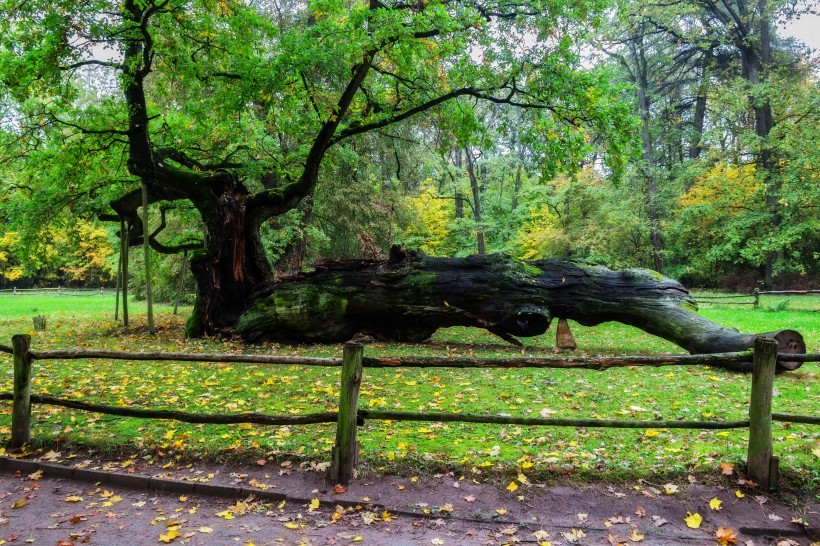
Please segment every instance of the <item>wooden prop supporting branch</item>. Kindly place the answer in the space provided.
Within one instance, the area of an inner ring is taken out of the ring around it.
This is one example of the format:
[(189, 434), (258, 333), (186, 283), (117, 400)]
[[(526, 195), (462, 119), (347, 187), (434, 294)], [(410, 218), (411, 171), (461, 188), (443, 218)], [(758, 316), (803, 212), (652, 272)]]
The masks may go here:
[(753, 362), (752, 381), (749, 414), (749, 438), (747, 470), (750, 479), (764, 489), (776, 488), (778, 480), (778, 472), (777, 459), (772, 457), (772, 408), (773, 386), (778, 348), (778, 342), (773, 338), (761, 336), (755, 339)]
[(357, 440), (358, 412), (358, 401), (363, 369), (362, 363), (363, 353), (363, 346), (359, 344), (346, 343), (343, 350), (343, 358), (336, 440), (333, 455), (330, 478), (333, 482), (339, 484), (347, 484), (352, 477), (358, 460), (359, 445)]
[(11, 448), (21, 448), (30, 441), (31, 397), (31, 379), (32, 361), (29, 351), (31, 337), (27, 335), (14, 335), (12, 339), (14, 370), (14, 383), (11, 432)]
[[(694, 354), (744, 351), (753, 348), (755, 336), (727, 328), (698, 315), (696, 302), (680, 283), (649, 270), (612, 271), (604, 267), (563, 260), (518, 261), (504, 255), (473, 256), (468, 258), (428, 258), (394, 248), (388, 261), (346, 261), (317, 263), (315, 271), (259, 286), (235, 326), (235, 331), (250, 341), (321, 342), (345, 342), (359, 332), (382, 340), (417, 341), (427, 340), (438, 328), (454, 326), (481, 327), (514, 344), (518, 338), (544, 334), (554, 318), (570, 319), (588, 327), (614, 320), (630, 325), (670, 341)], [(792, 329), (768, 333), (779, 342), (781, 353), (806, 353), (802, 336)], [(794, 370), (802, 363), (787, 361), (778, 363), (781, 370)], [(733, 369), (751, 371), (751, 362), (725, 365)]]
[[(143, 236), (143, 241), (146, 291), (147, 313), (148, 330), (150, 334), (156, 334), (153, 312), (153, 303), (150, 254), (150, 242), (146, 232)], [(143, 230), (147, 230), (148, 222), (148, 194), (147, 185), (144, 180), (142, 183), (142, 214)]]

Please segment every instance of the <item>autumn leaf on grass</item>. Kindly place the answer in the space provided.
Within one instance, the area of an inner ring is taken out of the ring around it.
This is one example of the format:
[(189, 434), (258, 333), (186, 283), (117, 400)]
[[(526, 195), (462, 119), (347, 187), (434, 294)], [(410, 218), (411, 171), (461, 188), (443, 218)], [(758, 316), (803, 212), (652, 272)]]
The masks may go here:
[(518, 486), (513, 480), (506, 488), (508, 491), (513, 492), (517, 491), (519, 487)]
[(715, 497), (710, 500), (709, 505), (711, 509), (717, 511), (721, 510), (722, 506), (722, 501), (718, 499)]
[(721, 462), (719, 466), (720, 466), (721, 473), (728, 476), (732, 476), (734, 471), (734, 465), (730, 463), (725, 462)]
[(730, 544), (736, 544), (736, 533), (730, 528), (726, 528), (720, 527), (716, 532), (716, 537), (718, 541), (721, 546), (726, 546)]
[(700, 527), (702, 521), (702, 517), (698, 513), (692, 514), (689, 512), (687, 512), (687, 516), (684, 518), (687, 526), (691, 528), (696, 529)]

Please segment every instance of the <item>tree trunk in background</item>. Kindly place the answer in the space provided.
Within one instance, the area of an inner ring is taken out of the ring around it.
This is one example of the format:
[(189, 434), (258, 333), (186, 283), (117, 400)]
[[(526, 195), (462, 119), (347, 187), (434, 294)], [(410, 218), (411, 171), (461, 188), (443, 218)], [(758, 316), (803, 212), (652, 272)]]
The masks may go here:
[(639, 112), (642, 120), (641, 131), (641, 137), (645, 170), (644, 174), (647, 184), (647, 201), (650, 226), (650, 240), (653, 258), (653, 268), (662, 274), (664, 268), (663, 255), (663, 241), (660, 229), (660, 215), (657, 203), (657, 189), (655, 152), (650, 132), (651, 104), (649, 95), (648, 72), (642, 41), (640, 36), (632, 38), (629, 42), (633, 68), (633, 77), (637, 93)]
[(283, 253), (275, 262), (273, 267), (277, 275), (294, 275), (301, 272), (306, 252), (306, 241), (307, 243), (306, 228), (310, 221), (313, 211), (314, 204), (312, 198), (306, 198), (299, 207), (303, 213), (299, 223), (299, 229), (301, 234), (299, 238), (287, 245)]
[[(741, 333), (708, 320), (695, 313), (696, 304), (682, 285), (649, 270), (612, 271), (604, 267), (586, 266), (572, 261), (544, 260), (524, 263), (501, 254), (460, 258), (423, 258), (394, 248), (387, 262), (351, 261), (317, 263), (316, 271), (268, 285), (254, 295), (247, 312), (240, 318), (235, 331), (249, 341), (343, 342), (360, 333), (388, 340), (417, 341), (428, 339), (439, 327), (468, 326), (483, 328), (509, 341), (544, 334), (553, 318), (572, 319), (588, 327), (612, 320), (628, 324), (673, 342), (694, 354), (739, 351), (753, 346), (755, 336)], [(780, 340), (782, 352), (805, 353), (805, 346), (799, 333), (787, 329), (773, 334)], [(799, 367), (795, 362), (788, 369)]]
[(486, 254), (484, 232), (482, 223), (481, 202), (481, 195), (478, 178), (475, 172), (474, 162), (469, 148), (465, 153), (467, 171), (469, 176), (473, 198), (473, 210), (476, 228), (477, 254), (482, 255)]
[(513, 212), (517, 209), (518, 203), (518, 198), (521, 186), (521, 178), (523, 167), (523, 162), (519, 162), (516, 171), (515, 180), (512, 198), (511, 208), (511, 212)]

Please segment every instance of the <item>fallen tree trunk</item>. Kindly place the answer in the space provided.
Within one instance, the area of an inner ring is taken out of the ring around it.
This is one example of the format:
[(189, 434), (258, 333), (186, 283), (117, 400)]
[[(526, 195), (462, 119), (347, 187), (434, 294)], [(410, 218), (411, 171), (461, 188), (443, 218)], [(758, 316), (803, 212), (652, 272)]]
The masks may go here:
[[(612, 271), (604, 267), (559, 260), (520, 262), (504, 255), (475, 256), (467, 258), (428, 258), (394, 249), (386, 262), (358, 261), (323, 262), (313, 271), (265, 285), (252, 296), (250, 305), (237, 323), (235, 331), (249, 341), (344, 342), (359, 332), (381, 339), (404, 341), (425, 341), (440, 327), (467, 326), (484, 328), (510, 342), (517, 343), (516, 338), (543, 335), (553, 318), (567, 318), (589, 327), (608, 321), (622, 322), (668, 340), (694, 354), (742, 351), (751, 348), (756, 336), (719, 325), (698, 315), (695, 301), (681, 284), (649, 270)], [(790, 330), (767, 333), (780, 341), (780, 353), (805, 353), (805, 346), (800, 333)], [(781, 369), (796, 369), (801, 363), (780, 363)], [(749, 369), (744, 364), (731, 364), (733, 369)]]

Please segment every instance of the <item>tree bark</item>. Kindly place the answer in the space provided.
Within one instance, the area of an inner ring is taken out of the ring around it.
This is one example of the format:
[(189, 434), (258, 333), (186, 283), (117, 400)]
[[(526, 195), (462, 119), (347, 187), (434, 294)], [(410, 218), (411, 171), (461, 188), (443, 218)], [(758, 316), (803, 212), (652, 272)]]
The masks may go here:
[[(253, 296), (249, 307), (236, 324), (236, 332), (249, 341), (343, 342), (360, 333), (388, 340), (419, 341), (429, 338), (439, 327), (468, 326), (483, 328), (513, 343), (516, 338), (543, 335), (553, 318), (567, 318), (590, 327), (610, 320), (628, 324), (670, 341), (694, 354), (741, 351), (753, 347), (755, 336), (724, 327), (697, 315), (695, 302), (681, 284), (648, 270), (612, 271), (604, 267), (559, 260), (520, 262), (504, 255), (475, 256), (467, 258), (427, 258), (393, 249), (387, 262), (353, 261), (319, 263), (313, 272), (265, 286)], [(781, 342), (781, 352), (806, 353), (801, 334), (785, 329), (771, 334)], [(782, 369), (796, 369), (801, 363), (782, 363)], [(727, 365), (728, 368), (749, 369), (751, 364)]]

